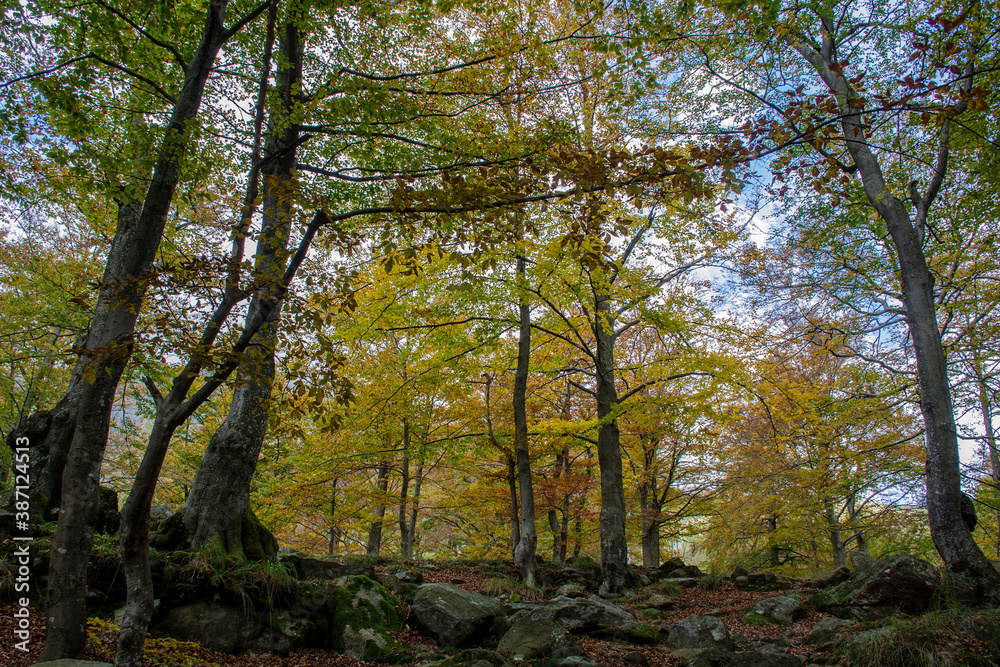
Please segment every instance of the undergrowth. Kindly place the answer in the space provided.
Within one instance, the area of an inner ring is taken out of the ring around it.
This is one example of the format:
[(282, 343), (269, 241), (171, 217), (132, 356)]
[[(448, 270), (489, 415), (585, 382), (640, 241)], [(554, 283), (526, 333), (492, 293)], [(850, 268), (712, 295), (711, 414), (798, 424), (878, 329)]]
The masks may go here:
[(504, 594), (513, 602), (539, 602), (544, 599), (540, 592), (536, 589), (528, 586), (518, 580), (505, 577), (491, 577), (484, 582), (481, 589), (482, 594), (493, 597), (499, 597)]
[[(146, 637), (144, 658), (156, 665), (168, 665), (172, 667), (220, 667), (220, 664), (196, 656), (204, 650), (199, 643), (186, 642), (167, 637)], [(114, 663), (120, 627), (105, 619), (92, 618), (88, 620), (87, 635), (89, 650), (98, 661)]]
[(886, 626), (863, 633), (841, 648), (847, 664), (860, 667), (985, 667), (1000, 664), (1000, 612), (963, 609), (951, 609), (927, 613), (918, 617), (898, 619)]

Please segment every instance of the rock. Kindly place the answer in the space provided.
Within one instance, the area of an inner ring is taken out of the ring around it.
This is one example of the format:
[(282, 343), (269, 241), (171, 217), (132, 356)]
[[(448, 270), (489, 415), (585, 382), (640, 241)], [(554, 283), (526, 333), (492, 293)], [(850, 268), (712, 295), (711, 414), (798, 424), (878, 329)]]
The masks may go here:
[(346, 576), (355, 576), (362, 575), (370, 577), (374, 576), (374, 568), (370, 565), (360, 562), (352, 562), (344, 563), (333, 561), (291, 555), (282, 558), (280, 562), (291, 564), (300, 580), (333, 580)]
[(768, 571), (753, 571), (747, 574), (748, 583), (753, 586), (762, 586), (776, 583), (777, 579), (777, 575), (775, 573)]
[(556, 597), (560, 596), (574, 598), (581, 597), (585, 597), (587, 593), (586, 587), (578, 583), (569, 583), (561, 586), (556, 590), (555, 595)]
[(684, 567), (685, 565), (684, 561), (679, 557), (673, 557), (660, 565), (658, 569), (664, 573), (668, 573), (676, 569)]
[(672, 607), (674, 603), (672, 599), (662, 594), (653, 594), (644, 602), (643, 606), (656, 609), (668, 609)]
[(634, 621), (629, 621), (614, 630), (628, 642), (634, 644), (659, 644), (664, 638), (665, 628), (667, 627), (667, 623), (642, 623)]
[(927, 609), (932, 596), (941, 582), (935, 568), (925, 561), (906, 555), (895, 555), (878, 561), (877, 567), (856, 581), (852, 579), (836, 589), (836, 602), (847, 606), (852, 616), (864, 619), (874, 618), (898, 610), (904, 613), (919, 613)]
[(682, 588), (695, 588), (698, 584), (698, 579), (693, 577), (671, 577), (660, 580), (663, 581), (672, 583)]
[(573, 631), (580, 629), (595, 628), (599, 626), (618, 626), (626, 622), (634, 620), (633, 615), (621, 608), (595, 595), (588, 598), (554, 598), (542, 606), (552, 609), (553, 618), (568, 630)]
[(855, 550), (848, 553), (852, 568), (857, 574), (865, 574), (875, 569), (878, 562), (872, 556), (865, 552)]
[(743, 651), (741, 652), (733, 652), (728, 655), (728, 667), (802, 667), (804, 664), (801, 659), (789, 653), (777, 651)]
[(197, 642), (210, 649), (230, 654), (242, 653), (255, 646), (257, 640), (263, 633), (263, 627), (258, 617), (250, 616), (239, 606), (208, 601), (201, 601), (174, 608), (168, 611), (155, 625), (156, 631), (182, 641)]
[(501, 655), (516, 661), (551, 658), (557, 659), (575, 655), (584, 655), (584, 650), (563, 627), (550, 617), (535, 618), (538, 614), (524, 616), (503, 635), (497, 647), (497, 652)]
[(682, 620), (670, 630), (668, 641), (670, 646), (680, 649), (717, 649), (730, 652), (734, 647), (727, 628), (718, 617), (693, 615)]
[(422, 584), (418, 589), (411, 606), (411, 613), (417, 624), (423, 628), (442, 646), (459, 645), (470, 639), (480, 640), (484, 635), (488, 635), (502, 629), (506, 622), (503, 606), (493, 598), (469, 592), (450, 584)]
[(740, 577), (747, 577), (750, 572), (741, 566), (736, 566), (730, 576), (730, 579), (734, 580)]
[(82, 660), (68, 659), (58, 659), (60, 660), (48, 661), (31, 665), (31, 667), (114, 667), (111, 663)]
[(682, 661), (686, 667), (728, 667), (729, 661), (728, 654), (722, 650), (712, 649), (679, 649), (672, 651), (672, 656), (677, 659)]
[(835, 638), (838, 632), (849, 625), (848, 621), (832, 617), (824, 617), (812, 627), (810, 631), (805, 635), (804, 642), (808, 644), (822, 644), (832, 642)]
[(588, 658), (583, 656), (570, 656), (550, 663), (556, 667), (602, 667), (599, 664), (594, 662)]
[(687, 565), (667, 571), (666, 578), (670, 579), (681, 578), (700, 578), (705, 576), (698, 566), (692, 565)]
[(407, 591), (404, 582), (395, 576), (390, 574), (376, 573), (372, 578), (377, 581), (391, 591), (398, 597), (402, 599), (407, 597)]
[(851, 575), (850, 570), (846, 567), (842, 566), (833, 570), (822, 573), (816, 576), (813, 582), (814, 586), (818, 588), (824, 588), (841, 583), (849, 579)]
[(623, 661), (628, 665), (634, 665), (638, 667), (650, 667), (649, 659), (640, 651), (634, 650), (624, 654)]
[(807, 610), (798, 600), (784, 595), (780, 595), (764, 599), (756, 603), (744, 617), (744, 622), (751, 625), (769, 624), (774, 625), (790, 625), (794, 622), (806, 616)]
[(150, 522), (156, 522), (163, 521), (174, 515), (175, 513), (168, 505), (162, 504), (155, 505), (152, 505), (150, 509)]
[(415, 569), (413, 570), (398, 570), (387, 574), (394, 577), (404, 583), (422, 584), (424, 579), (423, 572)]
[(399, 647), (389, 633), (403, 629), (404, 625), (398, 598), (378, 582), (365, 575), (339, 577), (334, 583), (336, 590), (334, 594), (334, 614), (330, 621), (330, 628), (333, 635), (332, 648), (357, 660), (370, 661), (382, 660), (399, 652)]

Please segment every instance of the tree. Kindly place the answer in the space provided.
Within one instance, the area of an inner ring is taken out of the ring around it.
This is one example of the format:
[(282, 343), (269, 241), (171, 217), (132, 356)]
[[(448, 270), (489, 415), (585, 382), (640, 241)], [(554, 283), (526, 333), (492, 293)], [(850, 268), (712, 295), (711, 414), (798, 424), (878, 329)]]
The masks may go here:
[[(966, 577), (971, 596), (997, 603), (1000, 575), (989, 565), (961, 520), (961, 493), (957, 438), (947, 367), (938, 324), (934, 279), (924, 249), (935, 228), (932, 207), (947, 180), (952, 145), (962, 119), (985, 107), (978, 82), (995, 57), (991, 45), (992, 9), (977, 4), (954, 16), (946, 6), (929, 3), (911, 8), (902, 4), (885, 5), (873, 14), (858, 10), (858, 3), (842, 2), (806, 10), (796, 5), (770, 4), (764, 10), (735, 4), (722, 5), (731, 18), (756, 27), (751, 38), (730, 42), (728, 52), (709, 48), (701, 69), (747, 104), (738, 111), (745, 118), (768, 118), (771, 128), (764, 143), (753, 140), (762, 149), (786, 151), (779, 161), (813, 171), (813, 184), (823, 192), (831, 192), (834, 178), (858, 178), (866, 204), (883, 223), (897, 261), (906, 320), (916, 361), (927, 446), (927, 507), (933, 539), (951, 574)], [(900, 134), (893, 119), (902, 116), (913, 120), (912, 131)], [(794, 81), (793, 86), (775, 85), (770, 67), (782, 67), (781, 81)], [(813, 149), (805, 155), (788, 150), (799, 144)], [(747, 68), (744, 63), (757, 61), (760, 55), (765, 66)], [(707, 6), (701, 18), (718, 16)]]

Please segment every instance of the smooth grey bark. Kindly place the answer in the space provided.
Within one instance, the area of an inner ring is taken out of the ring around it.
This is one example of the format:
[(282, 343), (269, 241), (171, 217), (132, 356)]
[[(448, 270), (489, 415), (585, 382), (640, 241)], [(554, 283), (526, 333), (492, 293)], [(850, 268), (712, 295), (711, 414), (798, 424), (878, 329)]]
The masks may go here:
[[(257, 341), (240, 370), (240, 374), (226, 418), (210, 439), (181, 512), (193, 549), (215, 540), (229, 553), (243, 558), (239, 529), (241, 517), (249, 505), (250, 485), (267, 430), (270, 401), (275, 370), (274, 345), (281, 303), (274, 307), (269, 303), (270, 313), (257, 336)], [(247, 322), (258, 318), (275, 284), (281, 280), (292, 217), (292, 171), (296, 163), (296, 148), (299, 138), (299, 126), (290, 120), (298, 102), (297, 91), (302, 75), (303, 40), (295, 16), (291, 14), (283, 26), (280, 42), (280, 67), (276, 79), (277, 109), (270, 115), (267, 141), (264, 148), (262, 226), (255, 259), (254, 280), (257, 287), (247, 313)]]
[(491, 405), (491, 392), (494, 376), (484, 372), (485, 392), (487, 434), (492, 445), (505, 456), (506, 468), (506, 481), (508, 486), (511, 541), (511, 552), (513, 556), (515, 550), (520, 541), (520, 521), (517, 482), (517, 469), (515, 459), (511, 451), (500, 444), (495, 434), (492, 420)]
[(611, 298), (606, 290), (599, 288), (595, 293), (595, 311), (593, 329), (596, 345), (595, 363), (596, 381), (597, 414), (600, 424), (598, 432), (597, 453), (600, 472), (601, 506), (600, 518), (602, 590), (609, 593), (619, 593), (630, 584), (632, 579), (628, 566), (628, 551), (625, 531), (627, 512), (624, 495), (619, 427), (617, 420), (618, 394), (615, 386), (613, 317), (610, 306)]
[(386, 509), (385, 496), (388, 488), (389, 466), (388, 461), (384, 460), (379, 463), (376, 480), (376, 489), (378, 493), (378, 499), (375, 506), (373, 522), (370, 527), (366, 547), (366, 555), (375, 556), (380, 554), (384, 521)]
[[(921, 409), (925, 428), (927, 506), (931, 537), (949, 572), (968, 578), (974, 587), (972, 595), (983, 602), (1000, 606), (1000, 575), (981, 551), (962, 519), (961, 509), (962, 495), (957, 433), (946, 360), (939, 331), (934, 294), (934, 280), (923, 251), (927, 216), (947, 172), (952, 118), (948, 115), (938, 130), (938, 148), (934, 174), (924, 194), (919, 195), (915, 180), (910, 185), (910, 202), (915, 209), (912, 219), (903, 200), (896, 196), (886, 183), (879, 160), (870, 148), (865, 120), (866, 101), (853, 89), (842, 69), (832, 67), (836, 48), (833, 17), (823, 17), (823, 40), (818, 49), (792, 37), (792, 45), (814, 69), (839, 102), (840, 122), (846, 148), (861, 180), (869, 204), (885, 222), (898, 260), (905, 312), (916, 360)], [(971, 57), (960, 87), (967, 92), (972, 88), (973, 60)], [(953, 112), (960, 113), (968, 106), (964, 99)]]
[(332, 555), (336, 552), (340, 536), (336, 518), (337, 504), (337, 491), (339, 480), (335, 478), (331, 483), (330, 500), (330, 526), (328, 544), (328, 555)]
[(660, 565), (661, 554), (660, 549), (660, 532), (661, 522), (659, 516), (661, 508), (658, 497), (656, 473), (654, 464), (656, 455), (655, 446), (645, 434), (640, 434), (640, 442), (642, 447), (643, 465), (640, 481), (639, 492), (641, 519), (641, 539), (643, 567), (656, 568)]
[[(548, 520), (550, 529), (553, 535), (553, 545), (552, 556), (554, 564), (564, 564), (567, 554), (570, 513), (571, 494), (567, 492), (560, 495), (561, 504), (557, 507), (551, 507), (548, 512)], [(558, 484), (560, 478), (566, 479), (567, 484), (571, 472), (572, 460), (571, 461), (568, 445), (556, 457), (556, 462), (553, 474), (554, 481)]]
[[(412, 559), (415, 536), (416, 520), (418, 509), (420, 488), (422, 483), (422, 465), (419, 461), (415, 470), (415, 476), (411, 478), (410, 467), (411, 432), (408, 422), (404, 419), (403, 442), (403, 452), (401, 464), (401, 474), (400, 497), (398, 516), (398, 522), (400, 533), (400, 548), (402, 557), (407, 560)], [(409, 491), (411, 479), (414, 482), (414, 493), (411, 501)]]
[(858, 520), (859, 514), (856, 507), (856, 493), (852, 492), (848, 495), (847, 502), (847, 508), (849, 521), (854, 532), (852, 536), (844, 543), (848, 543), (852, 540), (856, 540), (856, 549), (864, 553), (868, 554), (867, 541), (864, 535), (864, 531)]
[[(527, 381), (529, 376), (531, 335), (530, 307), (526, 294), (520, 293), (519, 298), (519, 331), (517, 359), (513, 388), (514, 446), (517, 463), (518, 484), (520, 491), (520, 521), (519, 538), (514, 549), (514, 564), (526, 585), (535, 586), (537, 575), (536, 555), (537, 545), (534, 493), (529, 451), (526, 406)], [(519, 289), (525, 283), (526, 261), (522, 253), (517, 256), (517, 281)]]
[(46, 597), (46, 639), (40, 660), (83, 657), (86, 638), (86, 572), (92, 545), (94, 527), (99, 509), (99, 482), (114, 395), (134, 342), (135, 325), (146, 290), (144, 277), (151, 268), (158, 249), (179, 177), (180, 163), (190, 141), (189, 128), (200, 107), (205, 84), (219, 49), (232, 33), (223, 27), (228, 0), (212, 0), (208, 6), (201, 41), (191, 61), (157, 154), (156, 161), (139, 215), (133, 215), (134, 206), (119, 212), (115, 236), (109, 254), (90, 331), (79, 363), (83, 380), (74, 384), (72, 414), (66, 415), (66, 428), (50, 441), (48, 451), (58, 451), (69, 440), (61, 484), (61, 510), (50, 556), (50, 571)]
[(828, 496), (823, 498), (824, 508), (824, 516), (826, 523), (834, 559), (834, 567), (846, 567), (848, 562), (846, 546), (842, 538), (842, 533), (832, 498)]

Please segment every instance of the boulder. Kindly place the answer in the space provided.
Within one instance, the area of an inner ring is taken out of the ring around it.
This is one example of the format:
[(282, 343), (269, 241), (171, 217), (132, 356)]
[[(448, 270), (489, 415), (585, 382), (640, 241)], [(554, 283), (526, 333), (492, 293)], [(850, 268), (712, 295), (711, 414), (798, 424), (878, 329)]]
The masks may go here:
[(470, 592), (450, 584), (433, 583), (419, 586), (411, 606), (411, 614), (418, 625), (443, 646), (459, 645), (468, 640), (480, 640), (483, 636), (502, 630), (506, 623), (504, 607), (493, 598)]
[(383, 660), (399, 652), (399, 647), (389, 633), (404, 629), (399, 599), (385, 587), (367, 576), (358, 575), (338, 578), (334, 583), (333, 604), (334, 613), (329, 623), (332, 636), (331, 648), (358, 660), (369, 661)]
[(586, 657), (582, 656), (571, 656), (548, 663), (556, 667), (603, 667)]
[(360, 562), (350, 562), (344, 563), (333, 561), (304, 557), (293, 554), (282, 558), (280, 562), (289, 564), (293, 566), (297, 575), (300, 580), (335, 580), (341, 577), (362, 575), (370, 577), (374, 574), (374, 568), (370, 565)]
[(807, 615), (807, 610), (798, 600), (784, 595), (780, 595), (761, 600), (754, 605), (743, 618), (744, 622), (751, 625), (789, 625)]
[(568, 583), (559, 587), (555, 592), (555, 596), (559, 596), (572, 598), (585, 597), (587, 594), (587, 590), (585, 586), (579, 583)]
[(716, 649), (724, 651), (731, 651), (734, 647), (727, 628), (719, 618), (711, 616), (692, 615), (682, 620), (671, 629), (668, 638), (669, 646), (680, 649)]
[(813, 581), (813, 585), (817, 588), (826, 588), (843, 582), (847, 580), (851, 577), (851, 572), (847, 567), (842, 566), (835, 569), (817, 575)]
[(197, 642), (210, 649), (230, 654), (238, 654), (257, 647), (257, 641), (263, 633), (263, 626), (258, 615), (248, 615), (241, 606), (210, 601), (200, 601), (192, 604), (176, 607), (166, 612), (162, 618), (155, 625), (156, 632), (184, 641)]
[(700, 578), (705, 576), (698, 566), (694, 565), (686, 565), (666, 572), (666, 578), (670, 579), (689, 578)]
[(637, 650), (632, 650), (624, 655), (623, 662), (628, 665), (634, 665), (637, 667), (650, 667), (649, 661), (645, 654)]
[(552, 609), (553, 618), (568, 630), (573, 631), (583, 629), (595, 628), (599, 626), (618, 626), (626, 622), (634, 620), (633, 616), (624, 609), (595, 595), (586, 598), (574, 598), (556, 597), (543, 606)]
[(931, 598), (941, 582), (937, 570), (927, 562), (908, 555), (894, 555), (878, 561), (876, 569), (842, 584), (835, 589), (835, 604), (846, 606), (850, 616), (863, 619), (870, 619), (889, 614), (897, 610), (906, 613), (920, 613), (928, 608)]
[(655, 609), (667, 609), (672, 607), (674, 603), (672, 599), (662, 594), (652, 594), (643, 604), (643, 606)]
[(875, 569), (878, 562), (869, 554), (865, 552), (855, 550), (848, 553), (852, 568), (857, 574), (865, 574)]
[(658, 569), (663, 573), (667, 573), (679, 568), (681, 568), (685, 566), (684, 560), (679, 557), (672, 557), (660, 565)]
[(164, 521), (174, 515), (175, 513), (168, 505), (162, 504), (158, 504), (156, 505), (152, 505), (150, 509), (150, 521), (155, 523), (156, 522)]
[(521, 617), (502, 637), (497, 647), (498, 654), (516, 661), (553, 658), (557, 659), (575, 655), (584, 655), (584, 650), (567, 631), (548, 615), (538, 612)]
[(849, 625), (848, 621), (832, 617), (824, 617), (811, 628), (804, 638), (804, 642), (808, 644), (825, 644), (833, 641), (838, 633), (844, 628)]

